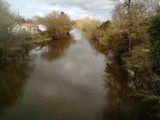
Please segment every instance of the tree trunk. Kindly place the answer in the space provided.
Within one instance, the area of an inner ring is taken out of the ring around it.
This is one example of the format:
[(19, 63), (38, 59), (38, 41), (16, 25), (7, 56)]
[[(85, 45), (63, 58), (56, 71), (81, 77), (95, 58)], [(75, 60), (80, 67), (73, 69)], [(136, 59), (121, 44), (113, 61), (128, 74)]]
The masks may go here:
[(129, 49), (128, 47), (130, 53), (131, 50), (132, 40), (130, 36), (129, 37), (129, 47), (128, 45)]
[(127, 4), (128, 8), (128, 24), (129, 22), (128, 31), (128, 40), (129, 38), (128, 43), (129, 41), (128, 45), (129, 43), (128, 49), (130, 53), (131, 49), (131, 45), (132, 41), (131, 37), (132, 25), (131, 11), (131, 0), (128, 0)]
[(5, 61), (5, 50), (4, 43), (2, 43), (2, 63), (6, 62)]

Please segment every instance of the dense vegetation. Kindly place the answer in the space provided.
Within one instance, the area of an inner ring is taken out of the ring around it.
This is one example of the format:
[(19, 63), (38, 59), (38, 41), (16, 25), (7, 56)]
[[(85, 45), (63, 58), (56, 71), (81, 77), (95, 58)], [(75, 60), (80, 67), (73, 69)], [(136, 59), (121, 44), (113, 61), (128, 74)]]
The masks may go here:
[(9, 5), (5, 2), (1, 0), (0, 1), (0, 19), (1, 17), (0, 22), (0, 56), (1, 60), (3, 60), (5, 55), (5, 48), (7, 47), (5, 47), (10, 38), (10, 33), (8, 31), (8, 27), (13, 24), (12, 17), (13, 19), (13, 15), (11, 14), (10, 13), (9, 9)]
[(156, 68), (156, 69), (160, 69), (160, 6), (158, 9), (157, 7), (157, 11), (156, 16), (155, 14), (152, 18), (151, 16), (151, 25), (149, 29), (150, 36), (151, 50), (151, 57), (153, 61), (153, 63)]
[(49, 14), (44, 17), (36, 16), (32, 18), (37, 22), (44, 23), (42, 24), (46, 25), (47, 29), (47, 35), (52, 38), (54, 39), (65, 38), (69, 36), (69, 31), (70, 31), (72, 26), (72, 22), (70, 20), (69, 16), (63, 12), (62, 11), (59, 15), (57, 12), (53, 12)]
[(113, 12), (112, 19), (111, 21), (107, 21), (101, 24), (98, 28), (93, 31), (93, 38), (99, 41), (99, 44), (106, 46), (107, 49), (112, 50), (117, 57), (121, 60), (125, 69), (130, 72), (135, 76), (131, 78), (133, 80), (134, 86), (133, 95), (142, 97), (149, 100), (159, 103), (160, 97), (160, 79), (159, 75), (160, 69), (159, 71), (160, 65), (160, 21), (159, 2), (155, 0), (151, 1), (147, 0), (125, 0), (117, 2), (117, 3)]
[(24, 58), (24, 56), (26, 53), (24, 44), (30, 41), (30, 39), (27, 39), (31, 36), (29, 35), (31, 34), (27, 33), (13, 34), (12, 31), (12, 26), (16, 23), (17, 23), (21, 22), (23, 18), (21, 16), (17, 15), (16, 15), (10, 11), (10, 5), (6, 2), (2, 0), (0, 0), (0, 33), (0, 63), (8, 62), (12, 62), (14, 59), (14, 61), (18, 59)]

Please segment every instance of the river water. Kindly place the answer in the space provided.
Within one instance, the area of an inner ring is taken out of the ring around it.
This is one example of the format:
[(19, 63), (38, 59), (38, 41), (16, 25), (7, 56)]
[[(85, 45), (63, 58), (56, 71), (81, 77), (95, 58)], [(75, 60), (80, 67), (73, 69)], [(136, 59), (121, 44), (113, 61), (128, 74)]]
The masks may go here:
[(71, 32), (71, 38), (66, 39), (62, 40), (55, 40), (54, 42), (41, 46), (35, 48), (29, 52), (30, 60), (25, 61), (21, 62), (17, 62), (1, 69), (1, 73), (0, 75), (1, 79), (0, 84), (0, 120), (139, 120), (147, 119), (146, 118), (148, 111), (148, 107), (136, 102), (132, 99), (128, 98), (127, 93), (128, 91), (126, 90), (130, 83), (127, 80), (125, 73), (120, 69), (116, 63), (111, 65), (109, 64), (111, 63), (110, 58), (112, 58), (112, 54), (110, 54), (106, 57), (103, 53), (103, 51), (99, 49), (100, 47), (95, 43), (82, 36), (81, 31), (74, 29)]

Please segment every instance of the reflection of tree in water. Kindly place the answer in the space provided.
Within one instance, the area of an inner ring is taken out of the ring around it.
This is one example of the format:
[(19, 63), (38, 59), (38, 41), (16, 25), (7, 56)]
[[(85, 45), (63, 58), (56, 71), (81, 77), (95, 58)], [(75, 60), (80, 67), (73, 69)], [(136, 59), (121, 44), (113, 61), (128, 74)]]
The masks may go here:
[(28, 61), (26, 61), (22, 63), (20, 62), (14, 63), (2, 66), (0, 69), (0, 114), (2, 113), (5, 108), (10, 106), (15, 103), (18, 98), (19, 97), (21, 96), (23, 91), (23, 87), (25, 83), (25, 82), (29, 76), (29, 74), (32, 70), (32, 68), (29, 64)]
[(49, 43), (48, 42), (48, 46), (46, 52), (41, 56), (44, 58), (48, 60), (49, 61), (56, 60), (61, 57), (65, 54), (65, 50), (68, 49), (73, 42), (73, 39), (71, 38), (65, 38), (67, 39), (62, 39), (54, 40), (53, 42)]
[(107, 48), (99, 43), (99, 40), (97, 40), (91, 37), (91, 33), (83, 32), (82, 33), (83, 38), (85, 38), (85, 40), (86, 40), (90, 43), (91, 47), (97, 51), (99, 53), (100, 53), (104, 54), (108, 52)]
[(104, 120), (150, 120), (154, 119), (153, 114), (156, 113), (152, 108), (151, 110), (151, 104), (145, 103), (144, 103), (139, 99), (138, 101), (138, 98), (136, 99), (130, 96), (131, 90), (131, 89), (129, 86), (130, 81), (126, 71), (124, 71), (122, 67), (120, 67), (119, 63), (115, 62), (111, 63), (113, 64), (108, 64), (106, 65), (106, 69), (105, 71), (107, 75), (105, 77), (105, 85), (107, 89), (106, 100), (106, 104), (103, 112), (103, 116)]
[(89, 40), (89, 41), (92, 48), (95, 49), (96, 49), (96, 51), (100, 52), (98, 53), (106, 54), (108, 51), (106, 47), (101, 45), (98, 40), (92, 39)]

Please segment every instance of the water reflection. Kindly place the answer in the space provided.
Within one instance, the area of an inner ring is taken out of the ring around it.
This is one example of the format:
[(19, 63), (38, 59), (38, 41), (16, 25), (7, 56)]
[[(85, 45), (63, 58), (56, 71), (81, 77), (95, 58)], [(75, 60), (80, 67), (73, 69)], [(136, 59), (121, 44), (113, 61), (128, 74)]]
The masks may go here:
[(103, 113), (104, 120), (155, 120), (155, 117), (152, 115), (156, 114), (156, 110), (152, 109), (152, 107), (153, 107), (151, 103), (146, 103), (137, 98), (134, 98), (130, 96), (131, 90), (131, 81), (130, 81), (126, 71), (123, 70), (123, 67), (120, 67), (119, 62), (115, 61), (112, 61), (112, 64), (107, 64), (106, 67), (105, 85), (107, 89), (106, 102), (106, 104)]
[[(52, 43), (44, 46), (40, 46), (31, 51), (29, 55), (33, 58), (34, 64), (35, 64), (34, 69), (26, 83), (24, 92), (23, 96), (19, 99), (20, 103), (13, 105), (13, 109), (6, 110), (2, 117), (5, 120), (102, 120), (102, 110), (104, 103), (105, 97), (105, 93), (103, 89), (103, 76), (105, 65), (105, 56), (101, 54), (95, 54), (95, 50), (91, 47), (87, 41), (83, 40), (83, 38), (78, 30), (74, 29), (71, 33), (72, 37), (74, 40), (70, 39), (59, 41), (55, 41)], [(77, 42), (72, 44), (75, 40)]]
[(49, 61), (57, 60), (58, 59), (65, 55), (66, 51), (67, 53), (66, 49), (68, 49), (73, 42), (74, 42), (72, 38), (70, 36), (69, 38), (63, 39), (55, 40), (52, 42), (48, 43), (48, 44), (45, 51), (42, 55), (42, 57), (48, 60)]
[(7, 65), (2, 66), (0, 69), (0, 113), (1, 115), (4, 110), (4, 109), (10, 106), (16, 102), (19, 97), (23, 94), (23, 87), (26, 81), (29, 76), (30, 72), (32, 71), (32, 67), (30, 66), (28, 61), (24, 61), (22, 62), (18, 62)]
[(106, 54), (107, 54), (109, 50), (108, 51), (107, 47), (104, 46), (99, 43), (99, 41), (91, 37), (92, 36), (91, 33), (83, 32), (81, 32), (81, 36), (82, 34), (83, 38), (85, 38), (85, 40), (89, 42), (91, 46), (96, 52), (97, 54), (101, 53), (105, 55)]
[[(130, 87), (131, 83), (127, 76), (127, 72), (124, 71), (117, 61), (115, 62), (113, 58), (113, 54), (109, 53), (106, 59), (100, 48), (99, 44), (95, 41), (91, 41), (88, 39), (82, 37), (80, 31), (76, 30), (73, 30), (71, 35), (76, 42), (75, 44), (71, 44), (75, 41), (71, 39), (58, 40), (46, 45), (40, 46), (32, 50), (29, 55), (33, 58), (34, 63), (34, 67), (33, 71), (30, 63), (28, 62), (13, 64), (6, 67), (0, 69), (0, 81), (0, 112), (5, 111), (2, 116), (3, 120), (148, 120), (154, 118), (149, 116), (154, 112), (148, 104), (145, 104), (140, 101), (129, 96), (132, 89)], [(104, 82), (103, 75), (106, 74)], [(24, 92), (23, 89), (24, 83), (25, 85)], [(106, 89), (104, 91), (103, 85)], [(9, 108), (8, 109), (4, 111), (5, 108)], [(17, 103), (13, 105), (13, 103)]]

